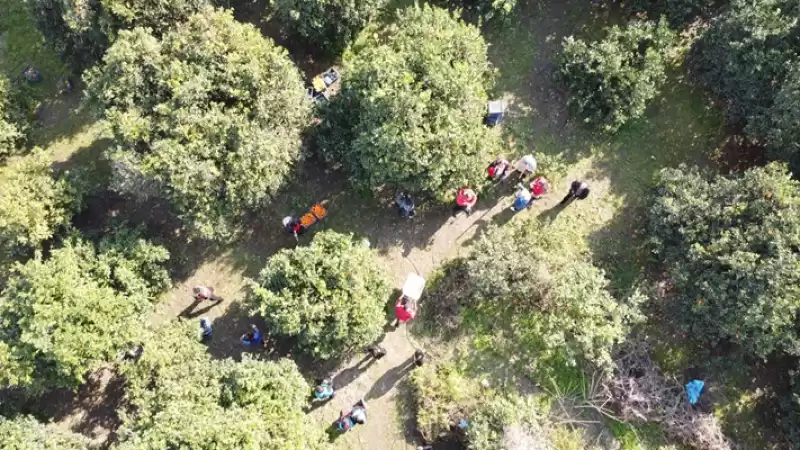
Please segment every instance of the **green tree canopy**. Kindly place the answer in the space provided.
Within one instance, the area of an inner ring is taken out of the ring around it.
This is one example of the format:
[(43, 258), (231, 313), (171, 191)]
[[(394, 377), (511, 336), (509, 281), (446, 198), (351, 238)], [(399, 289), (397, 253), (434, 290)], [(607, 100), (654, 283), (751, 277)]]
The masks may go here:
[(0, 265), (10, 262), (15, 255), (26, 254), (39, 247), (42, 242), (52, 238), (58, 228), (67, 224), (74, 209), (78, 208), (80, 201), (79, 195), (71, 189), (65, 180), (56, 180), (52, 174), (50, 157), (42, 151), (35, 151), (33, 154), (10, 163), (0, 169)]
[[(432, 282), (423, 305), (431, 310), (452, 308), (453, 298), (457, 303), (455, 313), (462, 315), (469, 310), (481, 323), (491, 324), (492, 348), (502, 352), (504, 345), (537, 378), (547, 380), (553, 367), (577, 366), (608, 371), (613, 367), (611, 355), (613, 347), (624, 340), (632, 323), (640, 318), (638, 303), (642, 300), (637, 293), (620, 302), (611, 296), (604, 272), (595, 266), (585, 257), (566, 250), (574, 237), (549, 229), (544, 231), (539, 224), (524, 221), (502, 228), (494, 228), (479, 240), (469, 258), (458, 264), (451, 265), (439, 279)], [(436, 324), (442, 323), (447, 324), (447, 320), (437, 319)]]
[(98, 62), (108, 47), (115, 39), (119, 30), (140, 27), (150, 28), (157, 36), (183, 21), (190, 15), (203, 9), (209, 2), (205, 0), (172, 0), (168, 1), (152, 0), (32, 0), (28, 2), (32, 10), (37, 26), (48, 42), (74, 69), (81, 70), (90, 67)]
[(251, 291), (246, 301), (265, 318), (273, 334), (296, 338), (298, 350), (320, 359), (328, 359), (368, 344), (378, 337), (385, 320), (384, 306), (389, 294), (389, 283), (373, 251), (353, 239), (351, 235), (344, 235), (329, 230), (316, 234), (310, 246), (281, 251), (271, 257), (257, 279), (250, 281)]
[(118, 39), (105, 56), (103, 65), (89, 75), (90, 89), (103, 108), (119, 146), (111, 156), (115, 170), (112, 186), (115, 190), (138, 197), (156, 196), (168, 199), (189, 230), (202, 237), (216, 238), (229, 236), (232, 224), (245, 210), (260, 208), (284, 182), (301, 152), (300, 131), (307, 122), (310, 105), (298, 71), (285, 52), (251, 26), (236, 22), (230, 12), (210, 9), (195, 15), (165, 34), (160, 41), (148, 31), (140, 28), (121, 32)]
[[(769, 134), (770, 120), (763, 120), (793, 63), (797, 61), (800, 53), (800, 23), (796, 20), (800, 12), (800, 4), (791, 0), (762, 0), (758, 1), (734, 0), (726, 14), (713, 23), (712, 27), (694, 42), (687, 60), (690, 72), (696, 82), (725, 102), (728, 119), (733, 125), (749, 125), (748, 132), (753, 138), (760, 139)], [(777, 107), (784, 111), (788, 104)]]
[(88, 448), (88, 439), (78, 434), (62, 430), (57, 427), (44, 424), (29, 416), (22, 416), (11, 419), (0, 416), (0, 448), (7, 450), (83, 450)]
[(675, 314), (690, 335), (702, 343), (733, 342), (759, 357), (766, 357), (777, 350), (800, 355), (800, 338), (796, 324), (800, 301), (800, 261), (796, 250), (800, 247), (800, 183), (791, 179), (784, 166), (772, 164), (763, 168), (754, 168), (738, 176), (712, 176), (693, 169), (666, 169), (661, 172), (656, 194), (649, 212), (649, 229), (654, 251), (665, 266), (673, 284), (679, 311)]
[(570, 238), (566, 235), (544, 230), (530, 223), (495, 230), (479, 241), (466, 265), (468, 277), (466, 288), (471, 302), (482, 312), (503, 322), (503, 317), (514, 317), (508, 323), (515, 345), (525, 348), (525, 353), (535, 355), (542, 365), (533, 360), (529, 363), (533, 371), (540, 371), (550, 362), (561, 361), (571, 365), (578, 363), (602, 370), (610, 370), (613, 366), (611, 355), (614, 345), (625, 339), (631, 323), (639, 318), (637, 298), (622, 303), (611, 296), (604, 272), (584, 257), (576, 257), (564, 251)]
[(137, 237), (130, 232), (119, 229), (112, 239), (100, 243), (97, 251), (93, 245), (75, 238), (68, 240), (63, 247), (51, 251), (48, 259), (43, 259), (41, 255), (16, 268), (0, 298), (0, 361), (9, 362), (0, 366), (0, 387), (19, 386), (36, 391), (44, 388), (59, 387), (75, 388), (83, 382), (86, 373), (115, 356), (116, 352), (137, 336), (143, 314), (158, 292), (164, 289), (170, 280), (162, 266), (169, 256), (166, 250)]
[(368, 189), (387, 187), (427, 194), (439, 199), (452, 197), (454, 190), (465, 184), (476, 185), (483, 179), (485, 166), (498, 155), (501, 142), (498, 134), (482, 125), (487, 106), (486, 86), (491, 73), (487, 57), (487, 45), (476, 27), (461, 22), (445, 10), (424, 5), (409, 7), (399, 12), (395, 23), (367, 38), (345, 62), (346, 75), (340, 92), (323, 111), (323, 119), (317, 141), (318, 150), (329, 160), (341, 162), (355, 184)]
[(793, 67), (789, 73), (775, 96), (773, 104), (767, 111), (764, 117), (757, 117), (749, 127), (753, 134), (763, 135), (770, 158), (786, 161), (794, 173), (800, 173), (800, 60), (793, 63)]
[(671, 27), (678, 29), (683, 28), (699, 17), (708, 17), (718, 10), (727, 0), (622, 0), (623, 8), (630, 14), (640, 14), (644, 13), (649, 19), (657, 20), (664, 16), (668, 21)]
[(624, 27), (613, 26), (608, 29), (604, 39), (590, 43), (570, 36), (564, 40), (558, 76), (569, 92), (568, 104), (583, 120), (608, 132), (615, 132), (624, 124), (643, 115), (647, 105), (657, 94), (666, 77), (667, 54), (672, 46), (674, 35), (663, 21), (658, 23), (635, 21)]
[(275, 0), (274, 4), (276, 16), (282, 23), (311, 44), (322, 48), (333, 53), (337, 53), (344, 49), (367, 24), (386, 4), (388, 0)]
[(21, 146), (25, 139), (28, 127), (26, 114), (23, 106), (19, 100), (19, 94), (14, 88), (11, 82), (7, 77), (0, 75), (0, 159), (10, 155), (21, 153)]
[(292, 361), (285, 359), (275, 362), (268, 362), (245, 357), (242, 362), (212, 360), (199, 340), (196, 325), (178, 321), (147, 332), (143, 340), (142, 357), (134, 362), (125, 363), (120, 367), (127, 384), (127, 395), (131, 408), (123, 413), (120, 450), (159, 450), (165, 448), (220, 449), (317, 449), (322, 434), (306, 417), (303, 410), (310, 389)]

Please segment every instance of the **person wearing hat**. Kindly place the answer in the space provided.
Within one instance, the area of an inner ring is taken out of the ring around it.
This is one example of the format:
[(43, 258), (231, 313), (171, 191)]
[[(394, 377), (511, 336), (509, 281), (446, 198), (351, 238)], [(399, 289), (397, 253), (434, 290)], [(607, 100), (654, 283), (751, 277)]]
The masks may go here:
[(456, 205), (454, 209), (453, 216), (462, 211), (464, 211), (468, 215), (472, 214), (472, 210), (477, 202), (478, 197), (474, 190), (464, 185), (458, 192), (456, 196)]
[(305, 227), (301, 224), (300, 220), (291, 216), (286, 216), (282, 221), (284, 228), (287, 233), (296, 237), (303, 234), (305, 231)]
[(513, 166), (515, 171), (519, 172), (519, 180), (523, 180), (526, 176), (534, 174), (537, 168), (537, 162), (532, 154), (528, 154), (513, 162)]

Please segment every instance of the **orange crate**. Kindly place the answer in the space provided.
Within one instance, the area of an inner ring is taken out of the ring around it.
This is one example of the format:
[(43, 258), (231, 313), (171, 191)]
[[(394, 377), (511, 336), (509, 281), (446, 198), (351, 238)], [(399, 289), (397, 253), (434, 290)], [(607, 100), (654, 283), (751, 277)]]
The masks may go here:
[(322, 219), (327, 215), (327, 210), (320, 204), (315, 204), (310, 209), (313, 214), (316, 218), (321, 220)]
[(316, 223), (317, 221), (316, 217), (313, 214), (309, 213), (305, 213), (300, 219), (300, 224), (307, 228)]

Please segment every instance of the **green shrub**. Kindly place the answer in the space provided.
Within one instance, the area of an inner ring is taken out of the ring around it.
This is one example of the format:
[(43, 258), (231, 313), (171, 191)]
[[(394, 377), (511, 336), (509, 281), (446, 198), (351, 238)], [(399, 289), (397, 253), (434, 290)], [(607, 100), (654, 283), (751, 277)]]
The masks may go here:
[(165, 34), (161, 40), (142, 28), (122, 32), (105, 57), (102, 66), (88, 75), (90, 91), (102, 107), (114, 133), (118, 147), (111, 155), (114, 170), (112, 189), (141, 199), (153, 196), (168, 199), (191, 234), (205, 238), (228, 238), (243, 212), (261, 208), (283, 184), (301, 153), (300, 132), (307, 123), (310, 106), (298, 71), (284, 50), (264, 38), (254, 27), (236, 22), (230, 12), (205, 10)]
[(273, 0), (276, 15), (280, 22), (311, 44), (334, 54), (343, 50), (381, 9), (387, 4), (387, 0)]
[(499, 350), (503, 344), (514, 349), (514, 360), (520, 362), (540, 379), (554, 377), (556, 371), (565, 366), (576, 366), (607, 371), (613, 367), (611, 353), (614, 346), (624, 340), (631, 324), (639, 319), (638, 303), (642, 300), (636, 294), (624, 302), (618, 301), (611, 296), (604, 272), (582, 257), (576, 257), (565, 250), (571, 237), (522, 221), (517, 226), (489, 231), (476, 245), (466, 265), (467, 278), (463, 285), (466, 306), (484, 323), (494, 329), (503, 329), (503, 333), (492, 333), (492, 347)]
[(385, 303), (390, 294), (389, 284), (374, 252), (351, 236), (325, 230), (315, 236), (310, 246), (282, 250), (271, 257), (257, 279), (250, 281), (251, 290), (246, 301), (264, 317), (272, 333), (280, 336), (296, 338), (297, 350), (320, 359), (330, 359), (369, 344), (378, 337), (385, 322)]
[(28, 127), (28, 120), (24, 106), (20, 100), (20, 95), (7, 77), (0, 75), (0, 160), (10, 155), (22, 153), (22, 145), (25, 140)]
[(764, 116), (755, 118), (748, 127), (748, 131), (757, 136), (764, 136), (764, 142), (767, 148), (768, 154), (771, 158), (786, 161), (794, 173), (800, 173), (800, 63), (794, 63), (793, 68), (789, 73), (775, 96), (774, 102)]
[[(134, 247), (116, 248), (116, 244), (132, 242), (134, 238), (100, 243), (100, 252), (90, 244), (74, 238), (67, 241), (63, 247), (51, 251), (46, 260), (41, 255), (16, 268), (0, 298), (0, 361), (10, 362), (0, 367), (0, 387), (16, 386), (28, 388), (33, 392), (55, 387), (75, 388), (83, 382), (85, 374), (111, 359), (129, 342), (136, 339), (145, 313), (159, 291), (166, 287), (167, 275), (161, 265), (168, 257), (167, 250), (138, 239)], [(135, 272), (144, 268), (143, 273)]]
[(655, 98), (666, 77), (667, 55), (676, 37), (663, 20), (659, 23), (634, 21), (624, 28), (613, 26), (609, 28), (604, 39), (590, 43), (570, 36), (564, 40), (558, 76), (569, 92), (568, 104), (582, 120), (609, 132), (615, 132), (626, 123), (643, 115), (649, 101)]
[(476, 381), (464, 377), (453, 364), (446, 364), (438, 366), (429, 364), (416, 369), (411, 373), (410, 380), (414, 401), (415, 416), (418, 430), (426, 440), (435, 440), (449, 433), (450, 427), (475, 409), (479, 387)]
[(382, 188), (401, 189), (414, 193), (424, 193), (440, 200), (451, 198), (456, 189), (466, 184), (475, 186), (483, 181), (485, 166), (499, 153), (500, 141), (499, 135), (483, 126), (487, 97), (485, 88), (491, 73), (487, 57), (487, 45), (477, 28), (459, 21), (448, 11), (424, 5), (409, 7), (399, 12), (395, 23), (370, 36), (345, 61), (346, 76), (341, 91), (322, 111), (323, 120), (317, 138), (318, 149), (327, 160), (341, 162), (354, 184), (369, 190)]
[(88, 448), (88, 439), (78, 434), (62, 430), (58, 427), (46, 425), (29, 416), (22, 416), (11, 419), (0, 416), (0, 448), (7, 450), (83, 450)]
[(150, 28), (157, 36), (183, 21), (190, 15), (201, 10), (208, 4), (207, 0), (172, 0), (168, 1), (148, 0), (29, 0), (29, 4), (38, 27), (48, 43), (75, 69), (79, 71), (92, 66), (100, 60), (108, 47), (116, 38), (119, 30), (137, 27)]
[(0, 168), (0, 261), (10, 261), (14, 255), (26, 254), (39, 247), (42, 242), (52, 238), (58, 228), (67, 225), (76, 206), (80, 201), (76, 193), (72, 191), (65, 181), (54, 179), (51, 168), (51, 160), (44, 151), (35, 151), (33, 154)]
[(721, 3), (725, 3), (725, 0), (624, 0), (622, 3), (625, 11), (629, 14), (645, 14), (650, 20), (657, 20), (664, 16), (668, 21), (671, 27), (678, 29), (682, 29), (699, 17), (708, 17), (721, 7)]
[(715, 345), (725, 342), (737, 343), (746, 351), (765, 358), (773, 352), (782, 351), (797, 354), (800, 343), (796, 321), (800, 303), (800, 264), (797, 253), (800, 243), (800, 183), (791, 179), (784, 166), (772, 164), (766, 167), (752, 169), (739, 176), (715, 176), (692, 169), (663, 169), (660, 175), (656, 195), (650, 208), (648, 229), (655, 254), (663, 263), (674, 286), (678, 310), (673, 316), (684, 326), (686, 334), (701, 343)]

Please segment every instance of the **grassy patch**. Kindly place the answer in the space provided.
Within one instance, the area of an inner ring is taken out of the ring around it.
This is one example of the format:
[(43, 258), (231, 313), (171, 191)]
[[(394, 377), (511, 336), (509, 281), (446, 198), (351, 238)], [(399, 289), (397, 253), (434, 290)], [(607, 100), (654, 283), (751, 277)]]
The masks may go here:
[(42, 83), (30, 85), (29, 94), (35, 97), (40, 101), (55, 94), (57, 79), (68, 72), (66, 68), (54, 51), (45, 44), (44, 38), (34, 25), (27, 6), (23, 0), (0, 0), (0, 57), (0, 70), (5, 73), (13, 79), (20, 79), (22, 71), (31, 66), (42, 72)]
[(663, 430), (659, 424), (653, 423), (634, 424), (623, 422), (610, 421), (606, 424), (621, 445), (621, 450), (641, 450), (658, 449), (667, 446), (668, 442)]

